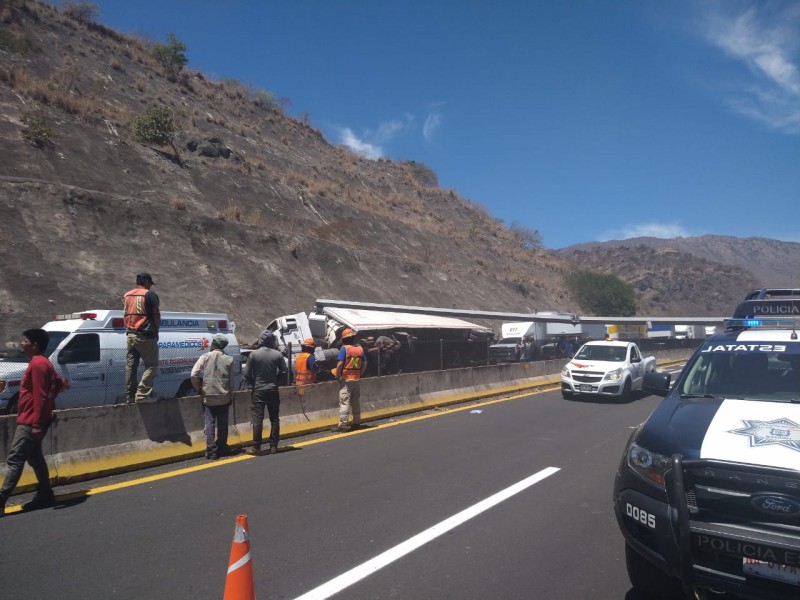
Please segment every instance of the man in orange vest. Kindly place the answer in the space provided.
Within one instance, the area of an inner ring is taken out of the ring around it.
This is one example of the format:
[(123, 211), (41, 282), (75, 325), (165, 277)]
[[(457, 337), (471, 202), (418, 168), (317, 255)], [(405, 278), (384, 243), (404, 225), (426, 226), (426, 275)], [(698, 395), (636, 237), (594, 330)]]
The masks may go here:
[[(126, 389), (126, 398), (128, 403), (139, 402), (152, 402), (153, 381), (157, 373), (159, 356), (158, 337), (161, 321), (158, 296), (150, 289), (154, 284), (151, 274), (142, 272), (136, 276), (136, 287), (124, 294), (124, 321), (127, 328)], [(136, 378), (140, 359), (144, 363), (145, 369), (137, 386)]]
[(312, 338), (307, 338), (301, 344), (301, 352), (297, 357), (295, 365), (295, 381), (296, 385), (303, 385), (316, 383), (317, 377), (318, 367), (316, 363), (314, 354), (315, 346), (315, 340)]
[(345, 328), (341, 335), (343, 345), (339, 352), (336, 372), (336, 376), (340, 386), (339, 397), (340, 417), (338, 426), (333, 428), (334, 433), (348, 431), (351, 427), (347, 424), (351, 406), (353, 415), (352, 427), (358, 427), (361, 421), (360, 396), (360, 379), (367, 367), (367, 359), (363, 348), (355, 343), (355, 331), (349, 328)]

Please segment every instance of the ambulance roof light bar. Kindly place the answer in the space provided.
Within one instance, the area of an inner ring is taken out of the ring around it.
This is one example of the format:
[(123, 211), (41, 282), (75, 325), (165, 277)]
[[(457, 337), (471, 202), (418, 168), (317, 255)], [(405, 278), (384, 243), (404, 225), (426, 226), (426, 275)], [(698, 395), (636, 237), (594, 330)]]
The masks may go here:
[(72, 320), (76, 319), (83, 320), (97, 320), (97, 313), (91, 312), (85, 312), (79, 313), (71, 313), (61, 314), (55, 315), (54, 320)]

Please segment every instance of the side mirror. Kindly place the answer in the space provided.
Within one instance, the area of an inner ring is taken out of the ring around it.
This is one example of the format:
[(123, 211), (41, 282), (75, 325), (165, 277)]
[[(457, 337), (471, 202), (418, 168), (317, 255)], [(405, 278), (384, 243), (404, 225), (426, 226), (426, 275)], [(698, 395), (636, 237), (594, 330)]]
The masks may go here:
[(649, 372), (644, 374), (643, 381), (643, 389), (647, 392), (664, 398), (670, 391), (671, 379), (671, 374), (666, 372)]
[(73, 362), (73, 350), (63, 350), (58, 354), (57, 361), (60, 364), (64, 364), (68, 363)]

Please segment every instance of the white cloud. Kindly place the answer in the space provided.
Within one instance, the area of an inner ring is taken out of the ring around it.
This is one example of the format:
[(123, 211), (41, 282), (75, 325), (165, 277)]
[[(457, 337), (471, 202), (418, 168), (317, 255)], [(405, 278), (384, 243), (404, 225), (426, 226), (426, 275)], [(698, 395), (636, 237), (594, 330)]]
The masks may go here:
[(375, 160), (383, 155), (383, 148), (360, 139), (355, 134), (350, 128), (344, 127), (339, 130), (340, 143), (349, 148), (356, 153), (361, 155), (371, 160)]
[(432, 143), (434, 134), (441, 124), (442, 120), (441, 114), (437, 111), (432, 111), (427, 116), (423, 125), (423, 137), (427, 142)]
[(678, 237), (687, 237), (691, 235), (681, 224), (649, 223), (629, 225), (617, 230), (609, 230), (604, 232), (599, 236), (597, 241), (605, 241), (625, 239), (640, 237), (652, 237), (664, 239), (670, 239)]
[(736, 96), (728, 100), (732, 110), (759, 121), (773, 129), (787, 133), (800, 133), (800, 74), (798, 50), (800, 23), (800, 4), (788, 2), (784, 4), (758, 3), (743, 12), (732, 13), (731, 8), (742, 4), (720, 3), (706, 15), (705, 36), (709, 42), (746, 67), (751, 75), (748, 81), (743, 81), (739, 84)]
[(350, 127), (339, 127), (338, 132), (340, 143), (368, 159), (375, 160), (385, 155), (384, 146), (392, 141), (405, 131), (413, 126), (414, 120), (413, 115), (408, 114), (402, 119), (397, 119), (381, 122), (375, 130), (366, 129), (361, 136), (355, 134)]

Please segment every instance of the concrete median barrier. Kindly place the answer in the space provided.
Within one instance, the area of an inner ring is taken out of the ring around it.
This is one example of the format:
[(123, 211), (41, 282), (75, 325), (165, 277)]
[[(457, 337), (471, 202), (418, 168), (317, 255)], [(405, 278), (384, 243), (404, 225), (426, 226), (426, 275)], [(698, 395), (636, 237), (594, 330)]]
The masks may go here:
[[(206, 453), (202, 407), (199, 397), (163, 400), (155, 403), (80, 408), (56, 411), (54, 421), (43, 443), (43, 450), (48, 460), (54, 485), (202, 456)], [(369, 421), (475, 400), (495, 395), (520, 392), (558, 383), (560, 371), (566, 360), (552, 360), (526, 363), (507, 364), (394, 375), (361, 380), (362, 419)], [(338, 422), (338, 382), (324, 382), (307, 386), (281, 388), (281, 432), (284, 439), (328, 429)], [(236, 392), (230, 415), (229, 445), (249, 445), (252, 440), (249, 391)], [(5, 462), (15, 425), (15, 416), (2, 416), (0, 420), (0, 476), (5, 476)], [(686, 359), (692, 350), (668, 350), (658, 354), (659, 362), (667, 363)], [(36, 480), (30, 469), (25, 469), (16, 493), (32, 490)]]

